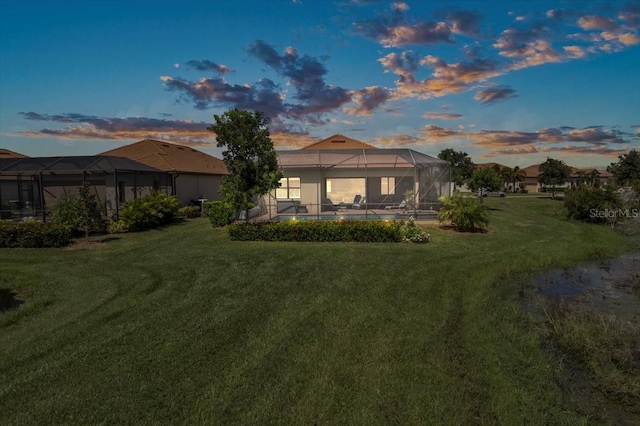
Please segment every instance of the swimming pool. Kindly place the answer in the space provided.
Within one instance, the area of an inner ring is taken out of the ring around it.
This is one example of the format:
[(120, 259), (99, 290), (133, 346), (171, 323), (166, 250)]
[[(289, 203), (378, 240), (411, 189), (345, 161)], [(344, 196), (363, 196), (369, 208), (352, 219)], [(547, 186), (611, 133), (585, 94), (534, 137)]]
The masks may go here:
[(273, 221), (286, 221), (295, 220), (299, 221), (320, 220), (330, 221), (341, 220), (397, 220), (403, 218), (397, 214), (370, 214), (366, 215), (362, 214), (351, 214), (347, 215), (335, 214), (330, 215), (300, 215), (296, 216), (292, 215), (278, 215), (272, 218)]

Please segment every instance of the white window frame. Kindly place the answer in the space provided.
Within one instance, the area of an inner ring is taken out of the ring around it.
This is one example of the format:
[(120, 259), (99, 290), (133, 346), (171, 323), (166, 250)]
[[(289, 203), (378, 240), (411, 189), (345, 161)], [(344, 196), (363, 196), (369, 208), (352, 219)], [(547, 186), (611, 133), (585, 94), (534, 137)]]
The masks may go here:
[[(300, 177), (285, 177), (280, 180), (281, 187), (276, 188), (276, 199), (284, 200), (285, 199), (294, 199), (298, 200), (301, 199), (301, 181)], [(297, 180), (297, 186), (293, 186), (291, 181), (294, 181)]]

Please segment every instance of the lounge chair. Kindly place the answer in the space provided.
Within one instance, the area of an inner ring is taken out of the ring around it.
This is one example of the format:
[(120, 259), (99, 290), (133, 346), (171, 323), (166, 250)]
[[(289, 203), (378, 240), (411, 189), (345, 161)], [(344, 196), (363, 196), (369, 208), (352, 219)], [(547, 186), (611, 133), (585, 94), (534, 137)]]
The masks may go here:
[(360, 195), (356, 195), (353, 202), (352, 207), (354, 209), (362, 209), (366, 208), (366, 197), (364, 197)]
[(334, 212), (338, 210), (338, 206), (333, 203), (331, 199), (327, 198), (325, 198), (322, 204), (321, 211), (334, 211)]
[(405, 210), (407, 206), (406, 200), (404, 200), (398, 204), (396, 204), (385, 206), (385, 209), (388, 210), (398, 209)]

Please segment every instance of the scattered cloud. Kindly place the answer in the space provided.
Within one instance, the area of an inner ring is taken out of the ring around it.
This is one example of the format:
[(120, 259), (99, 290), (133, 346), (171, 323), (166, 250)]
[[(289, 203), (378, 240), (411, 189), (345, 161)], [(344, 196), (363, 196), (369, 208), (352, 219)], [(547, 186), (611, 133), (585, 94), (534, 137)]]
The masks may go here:
[(420, 132), (430, 140), (440, 140), (452, 138), (464, 139), (470, 141), (475, 145), (485, 148), (522, 146), (526, 145), (568, 143), (582, 143), (593, 146), (599, 146), (631, 144), (636, 138), (632, 132), (623, 132), (616, 129), (599, 126), (591, 126), (580, 129), (569, 127), (549, 128), (538, 130), (534, 132), (527, 132), (504, 130), (480, 130), (476, 132), (466, 132), (448, 128), (444, 128), (431, 124), (424, 127)]
[(191, 60), (186, 63), (186, 67), (199, 71), (212, 71), (221, 74), (226, 74), (234, 72), (234, 71), (225, 65), (215, 63), (209, 60)]
[(372, 86), (359, 90), (350, 92), (351, 100), (356, 104), (356, 108), (345, 108), (344, 111), (348, 114), (358, 116), (370, 116), (374, 110), (391, 98), (391, 90), (378, 86)]
[(153, 138), (189, 144), (196, 146), (210, 146), (215, 145), (215, 135), (207, 130), (208, 123), (185, 120), (170, 120), (141, 117), (113, 118), (99, 117), (73, 113), (51, 115), (32, 112), (21, 112), (22, 117), (30, 121), (47, 122), (61, 124), (61, 128), (54, 128), (48, 127), (34, 131), (26, 131), (20, 132), (20, 136), (31, 137), (51, 137), (59, 139), (78, 140), (139, 140), (147, 138)]
[(460, 118), (463, 116), (461, 114), (453, 113), (430, 112), (429, 112), (422, 115), (423, 118), (432, 119), (439, 119), (448, 120)]
[(479, 101), (483, 104), (487, 105), (495, 103), (504, 100), (512, 98), (517, 96), (516, 91), (507, 86), (497, 86), (493, 87), (490, 87), (477, 92), (474, 96), (474, 99)]

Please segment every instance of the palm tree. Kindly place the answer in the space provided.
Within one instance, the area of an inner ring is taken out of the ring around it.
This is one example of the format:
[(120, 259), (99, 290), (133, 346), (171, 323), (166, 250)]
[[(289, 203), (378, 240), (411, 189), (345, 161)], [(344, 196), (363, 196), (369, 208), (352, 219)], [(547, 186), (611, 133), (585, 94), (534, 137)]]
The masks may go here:
[(526, 177), (525, 172), (521, 170), (519, 166), (516, 166), (513, 168), (513, 172), (511, 176), (511, 181), (513, 184), (513, 189), (515, 193), (517, 182), (522, 182), (525, 178)]
[(505, 167), (500, 170), (500, 175), (503, 180), (505, 184), (505, 185), (511, 182), (512, 182), (513, 173), (513, 169), (509, 167)]

